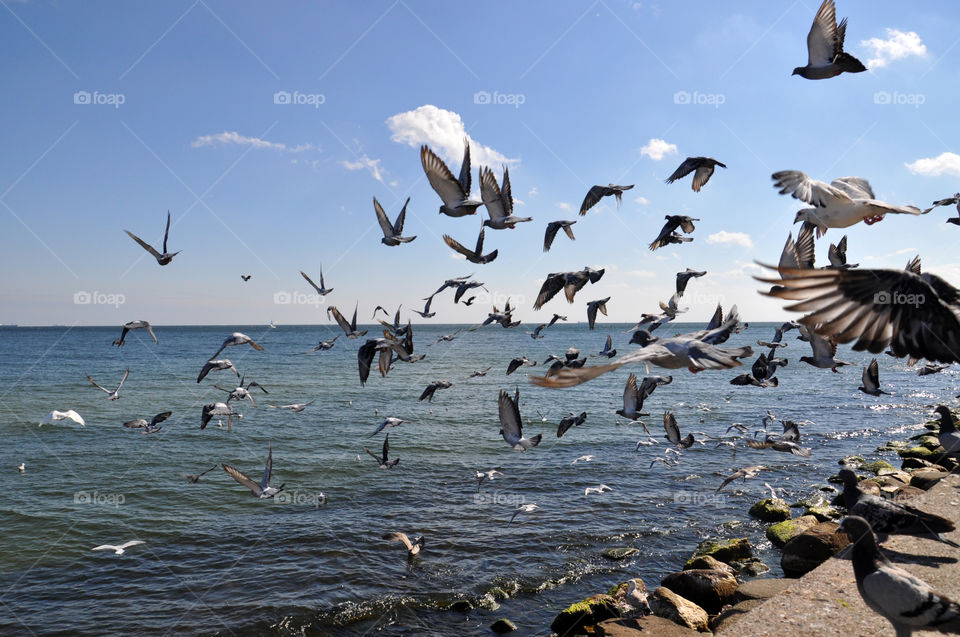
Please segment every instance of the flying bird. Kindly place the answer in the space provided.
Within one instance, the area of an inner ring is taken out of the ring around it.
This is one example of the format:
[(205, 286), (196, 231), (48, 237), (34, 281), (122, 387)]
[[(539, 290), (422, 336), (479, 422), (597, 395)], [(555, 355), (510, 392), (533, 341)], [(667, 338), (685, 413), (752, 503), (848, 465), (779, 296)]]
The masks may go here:
[(949, 368), (949, 365), (940, 365), (928, 363), (918, 370), (917, 376), (923, 376), (930, 375), (939, 373)]
[(760, 471), (770, 471), (769, 467), (761, 465), (756, 465), (743, 468), (738, 470), (726, 478), (722, 482), (715, 492), (718, 492), (726, 486), (737, 479), (743, 479), (744, 481), (747, 479), (756, 477)]
[(424, 536), (418, 536), (412, 543), (407, 535), (401, 532), (392, 532), (384, 535), (383, 539), (391, 541), (400, 542), (404, 544), (410, 557), (417, 555), (423, 547), (425, 543)]
[(378, 200), (374, 197), (373, 199), (374, 207), (377, 219), (384, 236), (380, 241), (387, 246), (396, 246), (402, 243), (408, 243), (414, 240), (417, 236), (407, 237), (402, 236), (407, 206), (410, 200), (408, 197), (395, 222), (391, 224)]
[(310, 353), (318, 351), (326, 351), (332, 349), (339, 335), (336, 335), (331, 339), (324, 341), (319, 341), (317, 346), (304, 353)]
[(336, 322), (344, 332), (347, 338), (354, 339), (363, 336), (367, 334), (367, 330), (358, 331), (357, 326), (357, 319), (358, 303), (356, 304), (352, 319), (349, 323), (345, 319), (336, 306), (331, 306), (327, 308), (328, 319), (331, 314)]
[(129, 428), (138, 428), (147, 431), (159, 429), (158, 424), (164, 421), (172, 415), (172, 411), (166, 411), (155, 415), (149, 422), (142, 418), (124, 422), (122, 426)]
[(590, 188), (583, 201), (579, 213), (582, 217), (587, 211), (595, 205), (604, 197), (612, 195), (615, 197), (618, 207), (622, 200), (622, 195), (624, 191), (632, 189), (635, 185), (620, 185), (608, 184), (607, 186), (595, 185)]
[(909, 637), (916, 630), (928, 630), (952, 634), (960, 633), (960, 604), (933, 590), (927, 583), (894, 564), (880, 551), (874, 530), (865, 518), (854, 515), (849, 515), (843, 519), (838, 530), (847, 534), (853, 543), (852, 564), (858, 591), (866, 605), (889, 621), (894, 628), (897, 637)]
[(465, 148), (459, 179), (455, 177), (445, 163), (425, 145), (421, 146), (421, 160), (424, 171), (432, 188), (440, 197), (443, 203), (438, 211), (451, 217), (460, 217), (475, 214), (477, 209), (484, 202), (469, 199), (471, 187), (471, 173), (470, 150), (469, 142), (466, 138), (464, 142)]
[(285, 405), (274, 405), (270, 404), (266, 405), (270, 408), (279, 409), (286, 409), (291, 411), (294, 413), (300, 413), (305, 410), (306, 407), (315, 402), (315, 399), (304, 403), (296, 403)]
[(594, 330), (596, 319), (598, 311), (607, 317), (606, 303), (610, 300), (611, 297), (605, 297), (607, 298), (591, 301), (587, 303), (587, 314), (589, 329)]
[(446, 244), (456, 252), (462, 255), (469, 261), (476, 264), (486, 264), (495, 260), (498, 255), (498, 250), (494, 250), (486, 255), (482, 255), (484, 239), (484, 226), (482, 225), (476, 242), (475, 249), (472, 251), (465, 247), (448, 235), (444, 234), (443, 239)]
[(688, 283), (691, 278), (697, 278), (705, 276), (708, 272), (704, 271), (697, 271), (687, 268), (682, 272), (678, 272), (676, 275), (676, 294), (678, 298), (683, 296)]
[(549, 222), (546, 228), (544, 239), (543, 250), (544, 252), (548, 252), (559, 230), (563, 229), (565, 233), (571, 240), (576, 240), (571, 227), (576, 221), (559, 220), (557, 221)]
[(535, 510), (539, 509), (540, 507), (534, 503), (520, 505), (514, 512), (509, 521), (511, 524), (520, 513), (531, 513)]
[(318, 286), (304, 271), (299, 271), (302, 276), (315, 290), (317, 294), (324, 296), (332, 292), (334, 288), (326, 288), (321, 265), (320, 270), (320, 285)]
[(229, 406), (230, 401), (241, 401), (247, 398), (253, 407), (256, 407), (253, 397), (249, 390), (257, 386), (264, 394), (270, 394), (262, 385), (255, 381), (251, 381), (244, 386), (244, 378), (241, 378), (239, 385), (233, 389), (227, 389), (214, 385), (214, 388), (227, 392), (228, 396), (226, 402)]
[(695, 441), (692, 433), (688, 433), (686, 437), (681, 438), (679, 428), (675, 416), (670, 410), (664, 411), (663, 424), (665, 431), (665, 438), (679, 449), (686, 449), (693, 445)]
[(116, 545), (106, 544), (97, 546), (92, 549), (93, 551), (108, 550), (112, 550), (117, 555), (123, 555), (126, 549), (132, 546), (143, 544), (145, 543), (145, 541), (133, 540), (120, 545)]
[[(567, 301), (572, 304), (576, 293), (588, 283), (597, 283), (605, 273), (605, 269), (597, 270), (586, 266), (582, 271), (573, 272), (549, 273), (542, 285), (534, 304), (534, 309), (538, 310), (556, 295), (559, 291), (563, 290)], [(560, 317), (565, 321), (565, 317)]]
[(866, 67), (857, 59), (843, 50), (847, 22), (845, 17), (838, 26), (836, 19), (834, 0), (824, 0), (816, 15), (807, 37), (808, 61), (806, 66), (794, 68), (792, 75), (799, 75), (806, 79), (815, 80), (832, 78), (845, 72), (856, 73), (867, 71)]
[(142, 329), (146, 329), (156, 344), (158, 341), (149, 322), (142, 320), (134, 320), (123, 325), (121, 336), (113, 341), (112, 345), (119, 346), (123, 346), (125, 343), (125, 337), (130, 330)]
[(191, 483), (195, 483), (199, 482), (200, 478), (210, 472), (216, 469), (218, 465), (214, 465), (213, 467), (209, 469), (198, 474), (192, 474), (180, 473), (180, 476), (184, 478)]
[(199, 383), (207, 376), (210, 371), (230, 370), (234, 371), (238, 379), (241, 379), (241, 374), (240, 373), (229, 359), (219, 359), (217, 360), (208, 360), (200, 372), (197, 378), (197, 383)]
[(811, 178), (801, 171), (789, 170), (773, 173), (772, 178), (780, 194), (786, 194), (815, 207), (803, 209), (797, 212), (794, 223), (806, 221), (816, 225), (818, 238), (830, 228), (846, 228), (863, 220), (869, 226), (881, 220), (889, 213), (917, 215), (925, 214), (919, 208), (912, 206), (896, 206), (876, 199), (868, 180), (858, 177), (844, 177), (836, 179), (829, 184)]
[(87, 374), (86, 379), (93, 385), (102, 391), (107, 394), (107, 399), (114, 402), (120, 398), (119, 393), (122, 386), (129, 375), (130, 371), (128, 367), (123, 377), (117, 387), (112, 391), (105, 388), (97, 383)]
[(241, 275), (241, 279), (245, 282), (248, 282), (252, 277), (252, 275)]
[(263, 351), (263, 348), (247, 336), (239, 332), (235, 332), (223, 342), (221, 346), (214, 355), (207, 360), (213, 360), (227, 347), (248, 344), (258, 351)]
[(232, 431), (232, 424), (233, 416), (236, 415), (238, 419), (242, 419), (243, 415), (234, 411), (231, 406), (223, 402), (216, 402), (218, 403), (207, 404), (202, 407), (201, 418), (201, 431), (205, 428), (212, 418), (218, 418), (227, 417), (228, 421), (228, 431)]
[(38, 426), (42, 426), (51, 422), (65, 420), (70, 420), (80, 425), (85, 427), (85, 420), (73, 409), (64, 411), (53, 410), (40, 422)]
[(251, 491), (253, 495), (261, 499), (268, 499), (272, 498), (283, 490), (285, 485), (281, 483), (280, 487), (273, 487), (269, 486), (272, 472), (272, 446), (268, 446), (268, 458), (260, 484), (258, 484), (238, 470), (227, 464), (222, 465), (227, 474), (239, 483), (246, 487)]
[(163, 250), (161, 254), (150, 245), (129, 231), (125, 230), (128, 235), (155, 258), (160, 266), (164, 266), (170, 263), (175, 256), (181, 252), (168, 253), (167, 243), (170, 225), (170, 213), (169, 210), (163, 242)]
[(516, 224), (522, 222), (532, 221), (532, 217), (518, 217), (513, 214), (513, 201), (508, 168), (504, 167), (503, 186), (501, 190), (492, 171), (483, 166), (480, 171), (481, 189), (481, 195), (489, 216), (482, 224), (497, 230), (508, 228), (514, 229)]
[(672, 243), (683, 242), (676, 239), (692, 241), (692, 238), (685, 238), (674, 232), (678, 227), (686, 234), (692, 233), (695, 229), (694, 221), (700, 220), (684, 215), (666, 215), (665, 218), (667, 220), (656, 239), (650, 244), (649, 249), (652, 251)]
[(503, 473), (498, 470), (494, 469), (493, 470), (483, 471), (476, 471), (477, 488), (477, 492), (479, 493), (481, 484), (486, 480), (493, 481), (497, 475), (503, 476)]
[(530, 438), (522, 437), (522, 422), (518, 408), (519, 392), (516, 397), (511, 397), (507, 392), (500, 390), (498, 399), (499, 415), (501, 428), (499, 433), (508, 444), (515, 450), (523, 452), (540, 444), (542, 437), (542, 433)]
[(631, 421), (637, 421), (640, 417), (650, 415), (641, 412), (643, 402), (646, 396), (639, 389), (637, 383), (637, 376), (632, 373), (628, 376), (623, 394), (623, 408), (616, 411), (616, 414), (625, 418)]
[(879, 389), (879, 372), (877, 359), (873, 358), (868, 366), (863, 368), (862, 385), (857, 389), (869, 395), (878, 396), (889, 393)]
[(605, 484), (601, 484), (597, 487), (587, 487), (584, 492), (584, 497), (588, 496), (592, 493), (601, 494), (608, 491), (612, 491), (612, 488)]
[(763, 442), (752, 440), (747, 441), (748, 446), (755, 449), (760, 449), (771, 448), (776, 451), (780, 452), (789, 453), (802, 457), (810, 457), (812, 453), (811, 449), (801, 447), (799, 443), (800, 439), (799, 429), (796, 422), (788, 420), (783, 422), (783, 434), (776, 436), (766, 435)]
[(423, 391), (419, 397), (417, 402), (427, 399), (431, 404), (435, 392), (438, 390), (446, 389), (452, 386), (452, 382), (446, 380), (432, 381)]
[(572, 412), (566, 417), (561, 420), (558, 426), (557, 433), (557, 438), (560, 438), (572, 427), (581, 425), (587, 419), (587, 412), (583, 411), (579, 415)]
[(801, 325), (799, 329), (800, 333), (807, 339), (812, 349), (813, 356), (801, 356), (800, 360), (813, 366), (824, 369), (831, 369), (834, 373), (839, 373), (838, 367), (846, 366), (853, 364), (846, 362), (836, 360), (837, 344), (833, 341), (820, 335), (805, 325)]
[(612, 338), (609, 334), (606, 338), (605, 343), (603, 349), (595, 356), (603, 357), (612, 358), (616, 356), (617, 350), (612, 348)]
[(519, 368), (523, 366), (535, 366), (538, 364), (534, 361), (531, 361), (524, 356), (514, 358), (509, 362), (507, 370), (505, 375), (510, 375)]
[(691, 186), (694, 192), (700, 192), (701, 188), (707, 183), (714, 172), (716, 166), (726, 168), (726, 165), (713, 158), (705, 157), (687, 157), (680, 165), (665, 181), (668, 185), (684, 177), (690, 173), (695, 171)]
[(400, 459), (395, 457), (392, 461), (388, 459), (389, 445), (389, 433), (386, 433), (384, 441), (381, 456), (377, 456), (364, 447), (363, 450), (377, 461), (381, 469), (391, 469), (399, 463)]

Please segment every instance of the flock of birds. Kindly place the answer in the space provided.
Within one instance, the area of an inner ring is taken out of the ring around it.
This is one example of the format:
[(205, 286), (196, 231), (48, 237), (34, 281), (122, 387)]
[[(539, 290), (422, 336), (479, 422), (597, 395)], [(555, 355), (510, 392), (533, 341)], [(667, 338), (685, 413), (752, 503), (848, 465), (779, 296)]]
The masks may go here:
[[(803, 222), (795, 240), (789, 235), (777, 266), (766, 266), (778, 275), (758, 279), (773, 286), (760, 293), (795, 302), (786, 308), (807, 314), (778, 328), (749, 369), (730, 381), (734, 386), (778, 387), (777, 372), (789, 364), (780, 354), (786, 333), (795, 328), (812, 351), (799, 361), (833, 373), (850, 363), (836, 360), (837, 344), (854, 342), (853, 349), (910, 358), (911, 364), (923, 359), (931, 361), (920, 374), (935, 373), (960, 360), (960, 292), (941, 278), (921, 271), (919, 256), (904, 269), (864, 269), (846, 262), (847, 238), (829, 246), (829, 265), (815, 268), (814, 245), (828, 230), (878, 222), (888, 214), (922, 215), (939, 206), (960, 206), (960, 194), (936, 201), (927, 210), (877, 200), (868, 181), (859, 177), (841, 177), (827, 184), (794, 169), (772, 174), (775, 188), (810, 206), (797, 212), (795, 223)], [(853, 562), (858, 588), (869, 606), (892, 621), (900, 636), (919, 626), (960, 631), (960, 608), (884, 558), (874, 534), (953, 531), (951, 522), (860, 491), (854, 473), (842, 470), (848, 513), (842, 527), (854, 538)], [(545, 374), (528, 378), (535, 385), (550, 388), (571, 387), (633, 363), (692, 372), (735, 369), (754, 353), (752, 347), (722, 347), (731, 336), (745, 329), (735, 305), (725, 314), (719, 306), (706, 328), (662, 338), (653, 333), (687, 310), (678, 306), (690, 281), (708, 273), (687, 268), (676, 275), (676, 292), (628, 331), (637, 349), (618, 356), (611, 335), (597, 353), (582, 357), (576, 347), (544, 361)], [(513, 229), (533, 218), (515, 216), (509, 171), (504, 168), (501, 182), (488, 167), (479, 168), (480, 199), (471, 198), (472, 174), (469, 143), (466, 139), (458, 177), (426, 144), (419, 149), (423, 171), (442, 203), (439, 213), (454, 218), (474, 216), (482, 205), (487, 212), (472, 250), (447, 234), (442, 241), (473, 264), (486, 265), (498, 259), (498, 249), (484, 254), (485, 230)], [(837, 24), (833, 0), (823, 1), (807, 38), (809, 60), (793, 73), (812, 80), (865, 71), (864, 65), (843, 50), (846, 20)], [(394, 363), (419, 363), (426, 355), (414, 352), (413, 327), (397, 311), (391, 323), (376, 317), (387, 310), (378, 306), (373, 316), (384, 328), (381, 336), (365, 339), (357, 352), (359, 382), (367, 384), (375, 357), (381, 378), (386, 376)], [(228, 347), (247, 345), (260, 352), (264, 349), (243, 333), (234, 333), (201, 365), (197, 384), (213, 372), (232, 371), (239, 381), (234, 389), (216, 386), (227, 398), (202, 406), (201, 430), (215, 418), (232, 428), (236, 404), (246, 400), (256, 407), (251, 388), (270, 393), (255, 380), (248, 383), (229, 359), (217, 357)], [(525, 436), (518, 390), (498, 392), (499, 434), (510, 448), (524, 452), (539, 446), (543, 435)], [(561, 291), (570, 305), (579, 291), (603, 278), (604, 269), (585, 269), (547, 274), (532, 308), (539, 311)], [(629, 374), (617, 416), (642, 424), (644, 401), (660, 386), (673, 382), (674, 377)], [(767, 425), (780, 420), (768, 413), (763, 419), (763, 440), (742, 436), (748, 447), (809, 457), (811, 450), (801, 446), (800, 423), (784, 420), (781, 434), (768, 434)], [(678, 464), (684, 450), (711, 437), (698, 431), (682, 437), (676, 417), (669, 409), (662, 416), (668, 451), (650, 463)], [(696, 218), (667, 214), (666, 223), (648, 247), (652, 250), (693, 242)], [(665, 181), (670, 184), (693, 173), (691, 188), (699, 194), (722, 162), (710, 157), (687, 157)], [(471, 305), (477, 297), (470, 292), (485, 285), (469, 276), (447, 279), (415, 313), (428, 320), (435, 297), (453, 288), (453, 302)], [(392, 223), (376, 197), (373, 205), (384, 246), (396, 247), (413, 242), (417, 236), (403, 236), (408, 199)], [(272, 499), (285, 488), (271, 486), (272, 447), (259, 483), (227, 463), (222, 470), (260, 499)], [(578, 212), (581, 217), (607, 196), (617, 201), (634, 185), (607, 184), (590, 187)], [(502, 310), (493, 305), (486, 320), (468, 332), (496, 323), (506, 330), (518, 327), (509, 298)], [(170, 213), (160, 251), (127, 230), (128, 235), (165, 267), (179, 254), (168, 249)], [(947, 407), (941, 407), (941, 443), (952, 453), (960, 453), (960, 440)], [(356, 306), (350, 321), (332, 304), (327, 311), (348, 339), (362, 339), (368, 331), (358, 329)], [(882, 395), (877, 358), (863, 369), (860, 391), (873, 396)], [(561, 229), (572, 242), (575, 219), (548, 222), (542, 250), (549, 251)], [(425, 548), (425, 538), (390, 532), (384, 539), (401, 543), (412, 557)], [(401, 458), (391, 457), (387, 431), (379, 455), (363, 447), (382, 470), (397, 468)], [(149, 419), (135, 419), (123, 424), (147, 434), (158, 432), (170, 411)], [(753, 479), (769, 467), (757, 465), (740, 468), (722, 482), (717, 491), (737, 480)], [(138, 320), (127, 323), (113, 345), (122, 346), (129, 331), (145, 330), (156, 344), (157, 338), (149, 322)], [(572, 412), (558, 423), (557, 438), (586, 422), (587, 412)], [(84, 426), (84, 420), (75, 410), (53, 410), (39, 424), (68, 420)], [(586, 302), (589, 329), (594, 329), (598, 312), (606, 316), (608, 297)], [(418, 397), (429, 402), (453, 383), (441, 379), (430, 383)], [(302, 270), (301, 276), (321, 297), (330, 294), (321, 268), (318, 285)], [(564, 317), (557, 313), (528, 333), (535, 340)], [(130, 372), (128, 368), (114, 390), (87, 379), (114, 402)], [(508, 362), (506, 374), (537, 363), (519, 355)], [(369, 437), (407, 422), (388, 415)], [(495, 469), (476, 472), (477, 488), (503, 474)], [(93, 550), (114, 550), (118, 556), (141, 540), (101, 546)], [(584, 496), (601, 495), (613, 489), (605, 484), (585, 489)], [(299, 413), (312, 402), (269, 406)], [(540, 508), (533, 503), (517, 507), (510, 520)], [(331, 350), (339, 335), (312, 348), (309, 352)], [(882, 297), (910, 296), (916, 303), (883, 302)], [(437, 339), (434, 345), (460, 338), (460, 329)], [(198, 474), (180, 474), (193, 484), (216, 467)], [(737, 422), (730, 427), (745, 435), (750, 428)], [(471, 372), (470, 378), (486, 375), (491, 367)], [(658, 442), (651, 438), (639, 441), (636, 448)], [(717, 444), (737, 448), (735, 440), (722, 440)], [(585, 454), (572, 462), (589, 462), (593, 457)], [(609, 361), (587, 366), (590, 357)], [(947, 221), (960, 225), (960, 216)]]

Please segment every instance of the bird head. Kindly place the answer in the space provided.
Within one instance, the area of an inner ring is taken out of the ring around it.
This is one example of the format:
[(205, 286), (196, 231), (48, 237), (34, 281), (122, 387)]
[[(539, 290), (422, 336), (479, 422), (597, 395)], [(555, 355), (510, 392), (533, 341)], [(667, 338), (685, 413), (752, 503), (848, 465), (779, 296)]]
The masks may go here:
[(794, 224), (798, 223), (802, 221), (806, 221), (807, 217), (806, 210), (801, 210), (797, 212), (795, 217)]
[(638, 344), (644, 347), (657, 339), (647, 330), (639, 330), (634, 333), (630, 340), (630, 344)]
[(791, 75), (799, 75), (803, 76), (803, 67), (796, 67), (793, 71)]

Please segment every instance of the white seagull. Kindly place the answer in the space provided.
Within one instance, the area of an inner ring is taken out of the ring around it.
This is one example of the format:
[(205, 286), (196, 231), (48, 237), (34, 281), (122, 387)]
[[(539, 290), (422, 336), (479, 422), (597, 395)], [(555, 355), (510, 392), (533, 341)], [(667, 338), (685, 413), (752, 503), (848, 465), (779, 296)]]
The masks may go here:
[(72, 410), (61, 411), (53, 410), (39, 423), (39, 427), (54, 421), (59, 421), (68, 419), (82, 426), (86, 426), (84, 420), (76, 411)]
[(88, 375), (86, 377), (87, 380), (96, 387), (107, 394), (107, 400), (115, 401), (119, 399), (119, 391), (122, 386), (129, 375), (130, 371), (128, 367), (122, 379), (115, 390), (111, 391), (103, 387), (97, 383)]
[(117, 555), (122, 555), (125, 553), (125, 549), (135, 545), (144, 544), (146, 541), (132, 540), (120, 545), (116, 545), (106, 544), (97, 546), (92, 549), (93, 551), (108, 550), (112, 550)]

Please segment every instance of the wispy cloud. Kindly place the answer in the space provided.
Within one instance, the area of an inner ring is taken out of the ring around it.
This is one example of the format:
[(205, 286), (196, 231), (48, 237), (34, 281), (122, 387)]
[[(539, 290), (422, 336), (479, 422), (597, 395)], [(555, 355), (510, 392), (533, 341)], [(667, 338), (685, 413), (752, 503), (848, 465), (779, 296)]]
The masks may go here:
[(639, 278), (650, 279), (657, 278), (657, 274), (651, 271), (645, 270), (631, 270), (626, 272), (626, 274)]
[(886, 67), (890, 62), (912, 56), (923, 57), (927, 56), (927, 50), (920, 37), (916, 32), (903, 32), (896, 29), (886, 28), (887, 39), (875, 38), (862, 41), (861, 45), (870, 50), (872, 57), (867, 60), (867, 67), (873, 69)]
[(557, 205), (559, 208), (565, 211), (569, 211), (572, 210), (572, 205), (566, 202), (559, 202)]
[(729, 232), (722, 230), (718, 232), (707, 236), (707, 244), (730, 244), (739, 245), (746, 248), (752, 248), (754, 245), (750, 237), (747, 233), (737, 232)]
[(640, 205), (647, 205), (651, 202), (645, 197), (643, 196), (639, 196), (634, 199), (635, 203), (639, 204)]
[(927, 176), (938, 176), (946, 174), (956, 176), (960, 176), (960, 155), (952, 152), (945, 152), (934, 158), (921, 158), (911, 163), (906, 163), (905, 165), (911, 173)]
[(373, 177), (379, 182), (384, 183), (384, 178), (383, 171), (380, 165), (381, 159), (371, 159), (368, 155), (364, 154), (357, 160), (353, 161), (341, 160), (338, 164), (350, 171), (363, 170), (369, 170)]
[(641, 156), (645, 155), (656, 161), (662, 160), (665, 156), (677, 153), (677, 146), (662, 139), (655, 138), (651, 138), (648, 143), (641, 148)]
[(474, 166), (487, 165), (514, 164), (520, 160), (509, 158), (492, 148), (478, 143), (467, 134), (462, 119), (458, 113), (427, 104), (410, 111), (399, 113), (388, 118), (386, 122), (392, 133), (392, 141), (415, 147), (426, 144), (448, 161), (457, 165), (451, 169), (456, 173), (464, 151), (463, 143), (465, 138), (469, 140), (471, 148), (471, 159)]
[(244, 136), (235, 131), (225, 131), (221, 133), (201, 136), (191, 142), (191, 146), (195, 148), (208, 146), (229, 145), (236, 145), (251, 146), (255, 148), (270, 149), (287, 152), (297, 153), (320, 148), (308, 143), (291, 146), (283, 143), (273, 142), (255, 137)]

